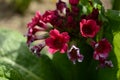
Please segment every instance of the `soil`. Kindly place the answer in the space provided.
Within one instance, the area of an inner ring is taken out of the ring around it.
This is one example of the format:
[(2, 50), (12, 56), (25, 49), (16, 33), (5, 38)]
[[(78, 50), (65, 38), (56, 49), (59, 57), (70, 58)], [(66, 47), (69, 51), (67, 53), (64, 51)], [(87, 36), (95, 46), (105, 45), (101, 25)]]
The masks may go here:
[[(18, 14), (13, 11), (12, 6), (10, 8), (10, 0), (0, 0), (0, 28), (7, 28), (21, 32), (23, 34), (27, 31), (26, 28), (27, 30), (26, 26), (27, 22), (29, 22), (34, 15), (36, 11), (41, 11), (39, 12), (43, 13), (47, 10), (55, 9), (55, 2), (58, 0), (36, 0), (36, 1), (34, 0), (32, 1), (28, 9), (25, 13), (26, 14), (22, 15)], [(111, 0), (100, 0), (104, 3), (103, 6), (105, 6), (105, 9), (109, 9), (111, 8), (110, 1)], [(67, 2), (69, 0), (63, 0)]]

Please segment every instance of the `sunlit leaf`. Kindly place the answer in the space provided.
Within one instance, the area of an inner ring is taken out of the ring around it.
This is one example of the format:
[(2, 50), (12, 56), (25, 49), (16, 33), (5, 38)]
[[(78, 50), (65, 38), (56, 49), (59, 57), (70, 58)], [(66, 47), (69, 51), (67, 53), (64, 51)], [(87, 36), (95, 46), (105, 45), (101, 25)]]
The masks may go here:
[(19, 33), (18, 33), (14, 31), (9, 30), (5, 30), (1, 29), (0, 32), (0, 61), (1, 63), (5, 63), (10, 65), (14, 67), (21, 73), (25, 80), (50, 80), (48, 79), (55, 80), (60, 80), (59, 76), (56, 70), (55, 70), (53, 65), (52, 64), (51, 60), (48, 56), (44, 55), (43, 54), (40, 58), (38, 57), (37, 57), (30, 52), (26, 45), (25, 41), (25, 37)]

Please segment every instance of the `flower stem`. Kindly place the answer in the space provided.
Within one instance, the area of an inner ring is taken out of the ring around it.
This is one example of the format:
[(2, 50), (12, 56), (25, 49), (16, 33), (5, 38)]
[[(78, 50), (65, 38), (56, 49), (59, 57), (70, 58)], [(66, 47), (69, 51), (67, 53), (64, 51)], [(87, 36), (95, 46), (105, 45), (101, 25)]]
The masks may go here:
[(120, 0), (114, 0), (112, 9), (115, 10), (120, 10)]

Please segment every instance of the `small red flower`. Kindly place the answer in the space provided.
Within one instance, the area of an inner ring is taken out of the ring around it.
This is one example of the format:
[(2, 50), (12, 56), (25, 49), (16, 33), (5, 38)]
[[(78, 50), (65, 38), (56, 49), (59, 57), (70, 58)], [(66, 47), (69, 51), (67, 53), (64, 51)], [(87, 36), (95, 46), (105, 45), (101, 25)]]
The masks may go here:
[(100, 58), (107, 59), (108, 56), (110, 51), (111, 51), (112, 47), (110, 43), (109, 43), (107, 39), (103, 38), (105, 39), (103, 39), (97, 43), (96, 42), (95, 47), (94, 56), (93, 56), (95, 60), (99, 60)]
[(69, 51), (68, 49), (68, 57), (75, 65), (76, 61), (81, 62), (83, 61), (83, 55), (80, 54), (80, 51), (78, 47), (77, 49), (77, 47), (73, 45)]
[(69, 36), (67, 32), (64, 32), (60, 34), (58, 30), (56, 29), (52, 30), (51, 30), (49, 34), (50, 34), (50, 37), (45, 40), (46, 44), (49, 48), (49, 52), (52, 53), (56, 53), (54, 52), (60, 51), (61, 53), (65, 53), (66, 52), (68, 47), (67, 42), (69, 42), (70, 37)]
[(32, 21), (27, 24), (29, 25), (27, 25), (29, 28), (33, 28), (34, 27), (38, 24), (40, 19), (42, 18), (41, 14), (37, 11), (34, 17), (33, 19), (32, 17)]
[(88, 37), (93, 38), (99, 30), (100, 28), (97, 24), (95, 20), (89, 19), (91, 20), (82, 19), (82, 21), (80, 23), (80, 31), (83, 37)]
[(57, 12), (55, 10), (51, 11), (49, 11), (51, 10), (47, 11), (43, 14), (42, 19), (45, 23), (50, 23), (54, 20), (53, 19), (57, 18), (57, 14), (56, 16)]
[(69, 0), (69, 3), (72, 5), (77, 5), (79, 2), (79, 0)]
[(36, 25), (40, 27), (40, 28), (47, 29), (48, 27), (44, 21), (42, 19), (42, 15), (38, 12), (37, 11), (35, 15), (33, 19), (32, 17), (32, 21), (31, 21), (27, 24), (28, 28), (34, 28)]

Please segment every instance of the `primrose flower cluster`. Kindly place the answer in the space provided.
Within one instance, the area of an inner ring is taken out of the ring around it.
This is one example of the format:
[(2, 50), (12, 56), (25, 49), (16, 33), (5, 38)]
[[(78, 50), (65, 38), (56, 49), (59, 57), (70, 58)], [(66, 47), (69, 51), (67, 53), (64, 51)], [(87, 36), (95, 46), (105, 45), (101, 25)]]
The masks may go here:
[[(79, 6), (80, 2), (80, 0), (69, 0), (69, 8), (66, 3), (61, 0), (57, 0), (59, 1), (56, 4), (56, 9), (54, 10), (49, 10), (44, 13), (45, 14), (40, 14), (38, 11), (32, 19), (28, 24), (28, 31), (26, 37), (27, 35), (27, 44), (31, 51), (35, 54), (39, 56), (41, 55), (41, 50), (46, 46), (48, 47), (48, 51), (52, 54), (54, 54), (57, 52), (61, 53), (62, 54), (67, 54), (68, 58), (69, 59), (75, 64), (77, 61), (80, 62), (84, 61), (84, 56), (80, 51), (80, 49), (77, 42), (78, 41), (80, 42), (81, 39), (89, 40), (89, 43), (88, 43), (93, 49), (94, 50), (92, 56), (93, 54), (93, 59), (98, 61), (100, 67), (105, 67), (105, 66), (109, 67), (113, 67), (112, 61), (108, 60), (109, 52), (111, 51), (112, 47), (108, 40), (105, 38), (102, 39), (98, 41), (95, 40), (96, 35), (100, 32), (102, 25), (102, 21), (99, 20), (99, 9), (97, 8), (92, 7), (92, 11), (88, 14), (80, 14), (81, 10)], [(37, 45), (32, 45), (33, 41), (34, 42), (36, 41), (40, 41), (39, 42)], [(42, 32), (46, 34), (41, 34), (38, 32)], [(88, 2), (91, 3), (93, 2)], [(38, 40), (43, 40), (41, 41)], [(87, 52), (86, 54), (88, 54)]]

